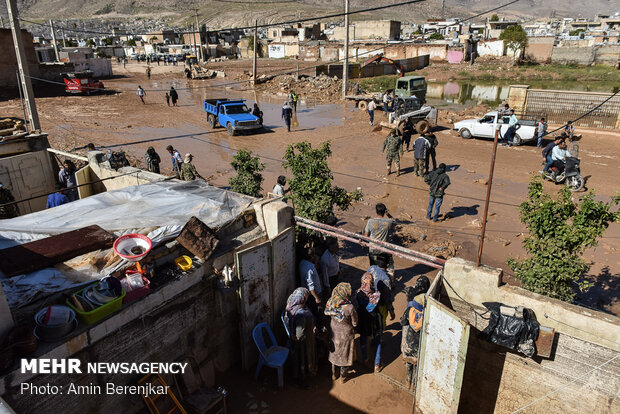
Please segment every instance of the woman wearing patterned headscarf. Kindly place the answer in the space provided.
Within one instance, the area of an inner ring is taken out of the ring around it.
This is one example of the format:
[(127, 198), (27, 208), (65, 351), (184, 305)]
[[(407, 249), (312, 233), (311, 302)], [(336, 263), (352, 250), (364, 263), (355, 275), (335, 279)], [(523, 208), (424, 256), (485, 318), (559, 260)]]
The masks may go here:
[(368, 351), (368, 338), (371, 338), (371, 346), (376, 349), (374, 361), (374, 372), (380, 372), (383, 368), (381, 361), (381, 339), (388, 312), (390, 313), (391, 319), (394, 319), (394, 314), (390, 289), (383, 281), (378, 281), (375, 288), (375, 279), (373, 275), (367, 272), (362, 276), (360, 289), (357, 292), (358, 312), (360, 320), (359, 326), (360, 340), (360, 347), (362, 352), (362, 356), (367, 366), (371, 366)]
[(325, 310), (325, 315), (331, 316), (331, 324), (332, 340), (330, 345), (329, 360), (332, 365), (332, 378), (336, 380), (341, 377), (344, 383), (348, 380), (349, 372), (355, 357), (355, 331), (358, 321), (357, 313), (350, 300), (352, 289), (350, 283), (339, 283), (334, 289), (330, 298), (327, 302)]
[(313, 315), (306, 304), (309, 296), (309, 292), (306, 288), (300, 287), (295, 290), (289, 297), (287, 301), (285, 320), (290, 334), (291, 344), (291, 356), (293, 363), (294, 376), (298, 379), (299, 385), (303, 388), (307, 388), (305, 381), (306, 375), (316, 375), (317, 369), (317, 364), (315, 334), (315, 324)]

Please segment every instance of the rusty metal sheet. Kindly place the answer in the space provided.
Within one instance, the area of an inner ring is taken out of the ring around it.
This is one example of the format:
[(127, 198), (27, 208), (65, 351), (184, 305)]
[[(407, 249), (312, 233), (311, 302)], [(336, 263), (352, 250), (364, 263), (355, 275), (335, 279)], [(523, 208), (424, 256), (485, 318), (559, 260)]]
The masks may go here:
[(267, 241), (248, 249), (237, 252), (235, 256), (235, 261), (238, 277), (240, 281), (239, 295), (241, 319), (240, 323), (242, 359), (242, 366), (246, 371), (257, 361), (258, 353), (252, 337), (252, 330), (259, 323), (264, 322), (271, 323), (273, 319), (271, 283), (272, 260), (271, 255), (271, 242)]
[(539, 334), (537, 339), (535, 343), (537, 355), (546, 358), (550, 358), (552, 352), (555, 336), (555, 329), (550, 327), (540, 326), (539, 330)]
[(291, 227), (280, 234), (272, 240), (273, 262), (273, 280), (272, 284), (273, 300), (273, 317), (272, 326), (276, 326), (278, 322), (280, 313), (284, 310), (288, 297), (296, 287), (295, 248), (294, 250), (295, 240), (294, 228)]
[(27, 243), (0, 250), (0, 270), (8, 277), (39, 270), (95, 250), (111, 247), (115, 239), (113, 235), (96, 225), (90, 226)]
[(219, 241), (215, 236), (215, 232), (195, 216), (192, 216), (185, 225), (177, 239), (178, 242), (190, 252), (204, 261), (208, 259), (217, 246)]
[(423, 331), (421, 340), (415, 397), (414, 413), (431, 414), (457, 414), (469, 337), (469, 324), (460, 318), (453, 312), (433, 298), (428, 297), (424, 313)]

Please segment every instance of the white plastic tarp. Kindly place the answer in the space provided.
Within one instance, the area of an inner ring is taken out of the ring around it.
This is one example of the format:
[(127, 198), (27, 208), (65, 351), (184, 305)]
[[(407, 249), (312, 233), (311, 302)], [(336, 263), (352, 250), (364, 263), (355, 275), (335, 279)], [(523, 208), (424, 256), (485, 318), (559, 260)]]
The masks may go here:
[[(148, 235), (155, 244), (177, 236), (190, 218), (195, 216), (212, 228), (220, 227), (238, 217), (256, 199), (210, 186), (201, 180), (189, 182), (161, 182), (129, 187), (99, 194), (57, 207), (7, 220), (0, 220), (0, 249), (32, 241), (95, 224), (118, 236), (128, 233), (135, 232)], [(124, 264), (122, 260), (107, 260), (108, 264), (105, 269), (92, 268), (92, 263), (101, 261), (93, 259), (113, 256), (110, 249), (87, 254), (50, 268), (1, 280), (10, 308), (22, 307), (39, 296), (65, 290), (103, 276)]]

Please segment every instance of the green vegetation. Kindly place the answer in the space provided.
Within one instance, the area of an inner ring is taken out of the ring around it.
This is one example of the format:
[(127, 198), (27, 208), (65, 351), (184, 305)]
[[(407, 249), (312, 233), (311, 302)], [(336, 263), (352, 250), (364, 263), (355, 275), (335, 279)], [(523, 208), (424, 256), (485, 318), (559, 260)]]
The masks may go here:
[(95, 46), (95, 41), (91, 38), (92, 39), (87, 39), (86, 42), (86, 46), (92, 47)]
[(361, 88), (366, 91), (373, 92), (382, 92), (388, 89), (393, 89), (398, 75), (382, 75), (380, 76), (356, 79), (355, 81), (360, 84)]
[(429, 38), (429, 39), (434, 40), (443, 40), (446, 38), (440, 33), (436, 32), (432, 34), (431, 34)]
[(525, 288), (531, 291), (566, 301), (574, 300), (577, 290), (584, 292), (591, 287), (591, 283), (583, 279), (583, 275), (589, 270), (590, 266), (582, 257), (585, 250), (598, 244), (598, 239), (611, 223), (620, 221), (620, 212), (611, 210), (620, 203), (620, 195), (615, 195), (610, 202), (595, 201), (594, 191), (590, 191), (577, 202), (573, 201), (573, 194), (566, 186), (561, 189), (556, 200), (544, 192), (542, 179), (536, 175), (530, 180), (528, 200), (522, 203), (519, 208), (521, 221), (528, 227), (529, 235), (523, 241), (523, 246), (528, 253), (529, 258), (519, 261), (511, 258), (506, 261)]
[(346, 211), (354, 202), (362, 199), (363, 194), (359, 191), (348, 192), (344, 189), (332, 184), (333, 174), (327, 162), (332, 153), (329, 141), (322, 143), (319, 148), (312, 148), (310, 142), (303, 142), (289, 145), (285, 152), (283, 166), (286, 170), (291, 170), (293, 177), (289, 182), (289, 187), (291, 191), (291, 196), (297, 215), (313, 220), (324, 223), (334, 216), (334, 205)]
[(500, 35), (499, 39), (504, 40), (507, 48), (513, 52), (513, 59), (516, 60), (517, 58), (517, 53), (519, 53), (519, 59), (524, 55), (528, 42), (527, 34), (521, 25), (516, 25), (514, 26), (510, 26), (503, 31)]
[(156, 36), (152, 36), (150, 39), (150, 43), (154, 43), (158, 41), (158, 37)]
[(497, 14), (493, 14), (490, 19), (490, 21), (499, 21), (499, 16)]
[(105, 45), (109, 45), (108, 46), (113, 44), (113, 40), (111, 38), (105, 37), (106, 38), (102, 38), (101, 40)]
[(585, 32), (585, 29), (581, 28), (575, 30), (573, 30), (569, 32), (569, 35), (572, 36), (579, 36), (580, 33)]
[(94, 15), (101, 15), (110, 13), (114, 11), (114, 5), (113, 3), (109, 3), (99, 10), (95, 12), (94, 11)]
[(135, 39), (128, 39), (126, 42), (126, 46), (136, 46), (136, 42)]
[(229, 179), (229, 183), (233, 191), (243, 194), (255, 197), (261, 197), (261, 187), (263, 180), (263, 175), (259, 172), (264, 170), (265, 164), (261, 163), (258, 157), (252, 155), (252, 151), (243, 150), (239, 150), (237, 154), (233, 156), (233, 160), (231, 165), (237, 173), (237, 176)]

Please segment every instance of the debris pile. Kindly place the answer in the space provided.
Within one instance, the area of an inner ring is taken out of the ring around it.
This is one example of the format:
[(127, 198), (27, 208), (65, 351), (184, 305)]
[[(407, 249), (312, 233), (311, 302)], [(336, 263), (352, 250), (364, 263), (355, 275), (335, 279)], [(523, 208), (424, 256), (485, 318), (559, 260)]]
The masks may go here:
[(271, 79), (261, 77), (256, 81), (264, 80), (260, 88), (264, 92), (268, 92), (285, 96), (293, 89), (300, 97), (310, 97), (319, 100), (333, 101), (341, 98), (342, 81), (336, 77), (332, 77), (322, 74), (315, 77), (302, 76), (300, 79), (290, 75), (278, 77)]
[(0, 120), (0, 141), (5, 141), (11, 139), (19, 138), (27, 135), (26, 129), (23, 121), (19, 119), (15, 118), (6, 118)]

